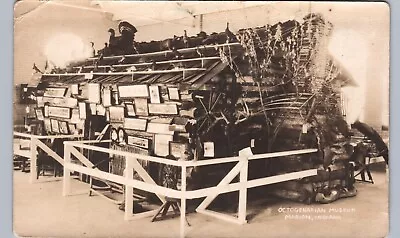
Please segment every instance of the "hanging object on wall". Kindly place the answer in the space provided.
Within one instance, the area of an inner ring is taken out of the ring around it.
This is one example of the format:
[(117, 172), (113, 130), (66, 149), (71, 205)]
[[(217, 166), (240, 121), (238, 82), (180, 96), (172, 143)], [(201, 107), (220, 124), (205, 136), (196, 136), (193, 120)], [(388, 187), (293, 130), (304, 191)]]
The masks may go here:
[(96, 83), (88, 83), (88, 102), (92, 103), (96, 103), (99, 104), (100, 102), (100, 84)]
[(70, 86), (71, 94), (74, 95), (78, 95), (79, 93), (79, 85), (77, 84), (73, 84)]
[(118, 91), (117, 90), (113, 91), (115, 90), (111, 91), (112, 95), (112, 105), (119, 105), (120, 103)]
[(89, 110), (90, 108), (89, 112), (90, 110), (91, 115), (96, 115), (97, 113), (97, 105), (94, 103), (90, 103), (89, 106)]
[(169, 143), (169, 154), (172, 155), (177, 158), (185, 158), (185, 152), (189, 150), (188, 145), (185, 143), (183, 143), (171, 141)]
[(149, 149), (149, 139), (143, 138), (132, 136), (128, 136), (127, 139), (127, 143), (130, 145), (132, 145), (147, 149)]
[(79, 109), (75, 108), (73, 109), (72, 109), (70, 122), (73, 123), (78, 123), (80, 120), (79, 113)]
[(150, 133), (163, 134), (169, 135), (173, 135), (174, 133), (174, 131), (170, 131), (169, 128), (170, 124), (156, 123), (149, 122), (147, 126), (147, 130), (146, 131)]
[(68, 107), (73, 108), (77, 106), (78, 102), (78, 100), (74, 98), (68, 97), (61, 98), (47, 97), (42, 97), (43, 103), (46, 103), (51, 106), (64, 107)]
[(154, 154), (158, 156), (167, 156), (169, 153), (169, 142), (172, 141), (173, 141), (173, 135), (169, 135), (155, 134), (154, 137)]
[(115, 143), (119, 142), (118, 141), (118, 133), (116, 128), (112, 128), (111, 131), (111, 140)]
[(79, 105), (79, 118), (82, 119), (86, 119), (87, 115), (87, 111), (86, 104), (85, 102), (79, 102), (78, 107)]
[(74, 124), (69, 123), (68, 126), (68, 127), (70, 134), (76, 134), (77, 130), (76, 129), (76, 125)]
[(126, 112), (127, 110), (127, 116), (136, 116), (134, 104), (130, 102), (125, 102)]
[(110, 108), (109, 106), (110, 122), (123, 122), (124, 120), (124, 107), (120, 106), (111, 106)]
[(106, 110), (106, 109), (102, 104), (98, 104), (97, 103), (96, 108), (97, 115), (101, 116), (105, 116)]
[(212, 142), (204, 142), (204, 157), (214, 157), (214, 143)]
[(155, 104), (151, 103), (149, 104), (148, 105), (148, 109), (150, 114), (163, 115), (178, 115), (178, 108), (176, 104)]
[(103, 87), (102, 103), (104, 107), (108, 107), (112, 105), (111, 99), (112, 95), (111, 96), (111, 91), (110, 87)]
[(150, 100), (151, 103), (161, 103), (161, 98), (160, 93), (159, 86), (153, 85), (154, 86), (149, 86)]
[(149, 114), (148, 107), (148, 103), (147, 98), (136, 98), (134, 99), (135, 109), (136, 115), (141, 116), (148, 116)]
[(69, 134), (68, 127), (68, 123), (65, 121), (61, 121), (57, 122), (59, 123), (59, 130), (61, 134)]
[(117, 131), (118, 135), (118, 142), (121, 144), (126, 144), (127, 139), (127, 135), (124, 129), (120, 127), (120, 129), (119, 127)]
[(51, 133), (52, 131), (51, 120), (47, 118), (44, 119), (44, 124), (45, 130), (47, 133)]
[(127, 98), (144, 97), (148, 98), (149, 96), (149, 91), (147, 85), (127, 85), (125, 86), (118, 86), (118, 91), (120, 99), (121, 98)]
[(51, 131), (55, 133), (60, 133), (58, 121), (54, 119), (50, 119), (51, 125)]
[(44, 108), (35, 108), (36, 119), (37, 118), (39, 120), (44, 120), (43, 109)]
[(50, 88), (46, 88), (44, 92), (44, 96), (51, 97), (64, 97), (66, 92), (66, 88), (54, 88), (48, 87)]
[(177, 88), (168, 88), (169, 101), (170, 100), (180, 100), (180, 98), (179, 89)]
[(60, 118), (69, 119), (71, 116), (71, 109), (66, 107), (60, 107), (48, 106), (48, 116), (51, 117), (56, 117)]
[(37, 96), (36, 99), (37, 103), (37, 107), (44, 107), (45, 103), (42, 96)]
[(133, 130), (146, 131), (147, 121), (146, 119), (130, 118), (125, 118), (124, 121), (124, 128)]

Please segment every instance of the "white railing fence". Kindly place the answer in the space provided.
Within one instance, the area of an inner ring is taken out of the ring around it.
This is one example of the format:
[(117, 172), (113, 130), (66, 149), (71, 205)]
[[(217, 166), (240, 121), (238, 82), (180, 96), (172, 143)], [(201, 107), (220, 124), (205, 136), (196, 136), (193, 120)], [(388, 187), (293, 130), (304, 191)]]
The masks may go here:
[(51, 148), (44, 143), (43, 140), (62, 139), (67, 139), (72, 140), (80, 138), (83, 138), (83, 135), (48, 135), (44, 136), (25, 133), (19, 132), (14, 132), (14, 140), (23, 140), (29, 142), (29, 149), (22, 149), (18, 146), (14, 146), (13, 154), (24, 157), (30, 160), (30, 182), (33, 183), (37, 180), (37, 170), (38, 148), (41, 149), (52, 158), (63, 166), (64, 164), (64, 159), (60, 156)]
[[(305, 149), (254, 155), (222, 158), (194, 161), (169, 160), (162, 158), (119, 151), (88, 144), (89, 143), (101, 143), (98, 141), (66, 141), (64, 144), (64, 166), (63, 189), (63, 196), (67, 196), (71, 194), (71, 172), (75, 171), (101, 179), (125, 185), (125, 220), (129, 220), (141, 217), (147, 217), (155, 214), (156, 210), (149, 211), (141, 213), (132, 213), (133, 209), (133, 188), (156, 194), (160, 200), (164, 202), (166, 197), (180, 199), (181, 204), (180, 223), (180, 237), (185, 237), (186, 213), (186, 201), (192, 199), (205, 197), (201, 204), (197, 207), (196, 212), (237, 224), (243, 224), (247, 222), (246, 218), (247, 200), (247, 189), (255, 187), (287, 181), (317, 175), (317, 169), (313, 169), (250, 180), (248, 180), (248, 163), (252, 160), (268, 159), (293, 155), (308, 154), (317, 152), (317, 149)], [(236, 162), (236, 164), (216, 186), (205, 188), (187, 191), (187, 172), (186, 168), (200, 166), (211, 165)], [(157, 184), (137, 160), (151, 161), (152, 162), (180, 167), (181, 175), (181, 189), (176, 189), (167, 188)], [(122, 156), (126, 157), (125, 171), (123, 176), (106, 172), (92, 167), (94, 165), (77, 149), (84, 149)], [(238, 212), (236, 217), (206, 209), (218, 195), (235, 191), (239, 191)], [(79, 165), (71, 162), (72, 155), (84, 165)], [(137, 173), (143, 181), (133, 178), (133, 170)], [(238, 174), (239, 176), (239, 182), (231, 183)]]

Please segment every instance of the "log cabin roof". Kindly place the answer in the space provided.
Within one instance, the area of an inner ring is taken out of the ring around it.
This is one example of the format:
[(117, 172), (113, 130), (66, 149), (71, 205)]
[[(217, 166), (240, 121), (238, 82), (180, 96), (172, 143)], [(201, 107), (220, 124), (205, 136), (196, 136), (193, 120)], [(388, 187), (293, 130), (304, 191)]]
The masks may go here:
[[(43, 74), (40, 81), (47, 84), (76, 84), (88, 82), (92, 83), (115, 84), (179, 84), (194, 89), (202, 86), (229, 66), (220, 56), (220, 51), (229, 52), (232, 58), (242, 58), (245, 53), (242, 44), (238, 42), (230, 43), (221, 43), (210, 45), (199, 45), (195, 47), (187, 48), (178, 48), (177, 52), (184, 57), (175, 60), (172, 50), (166, 50), (123, 55), (116, 55), (101, 57), (92, 57), (80, 62), (71, 63), (67, 68), (58, 73)], [(328, 56), (328, 64), (336, 69), (340, 72), (335, 78), (341, 81), (341, 86), (352, 86), (357, 85), (346, 69), (330, 56)], [(278, 26), (282, 27), (282, 32), (289, 33), (298, 22), (294, 21), (288, 21), (284, 23), (278, 23), (270, 27), (272, 33), (277, 30)], [(254, 29), (257, 31), (264, 30), (265, 26)], [(266, 38), (267, 34), (261, 35), (260, 33), (260, 37)], [(247, 29), (243, 29), (238, 32), (243, 32)], [(197, 53), (201, 51), (200, 55)]]

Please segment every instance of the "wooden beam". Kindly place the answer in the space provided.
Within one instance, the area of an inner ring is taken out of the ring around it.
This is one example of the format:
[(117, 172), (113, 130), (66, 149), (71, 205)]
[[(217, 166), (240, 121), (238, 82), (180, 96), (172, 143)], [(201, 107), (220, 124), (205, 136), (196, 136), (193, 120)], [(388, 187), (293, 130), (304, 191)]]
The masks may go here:
[(62, 157), (61, 157), (55, 152), (51, 149), (45, 144), (39, 140), (36, 140), (37, 146), (47, 153), (50, 156), (54, 159), (59, 163), (62, 165), (64, 164), (64, 161)]
[(262, 159), (279, 157), (295, 155), (305, 154), (314, 153), (318, 151), (318, 149), (303, 149), (299, 150), (295, 150), (278, 152), (269, 153), (253, 155), (248, 158), (250, 160)]
[[(182, 62), (203, 61), (204, 60), (218, 60), (221, 58), (218, 56), (213, 56), (211, 57), (192, 58), (188, 59), (172, 60), (161, 61), (155, 62), (156, 65), (165, 64), (177, 63)], [(115, 68), (122, 67), (141, 66), (151, 65), (154, 63), (148, 62), (144, 63), (139, 63), (125, 64), (105, 65), (100, 65), (96, 67), (101, 68), (111, 68), (111, 67)], [(91, 65), (87, 66), (77, 67), (79, 66), (73, 67), (77, 69), (84, 67), (82, 68), (95, 68), (95, 66)]]
[[(133, 195), (132, 197), (133, 192), (133, 188), (134, 187), (127, 185), (125, 187), (125, 210), (124, 219), (127, 221), (134, 211), (132, 210), (134, 209), (133, 202)], [(132, 172), (133, 162), (134, 160), (126, 158), (125, 162), (125, 166), (124, 175), (127, 181), (128, 180), (133, 180), (133, 170)]]
[[(186, 199), (183, 195), (181, 199), (180, 219), (180, 237), (183, 238), (185, 237), (186, 216)], [(182, 194), (185, 194), (186, 191), (187, 181), (186, 167), (182, 165), (181, 170), (181, 190)]]
[(246, 211), (247, 209), (247, 191), (248, 171), (248, 160), (244, 161), (243, 160), (243, 165), (240, 171), (240, 184), (239, 197), (238, 216), (238, 220), (243, 223), (247, 223), (246, 217), (247, 215)]
[(73, 171), (80, 172), (91, 176), (110, 181), (121, 184), (128, 185), (141, 190), (157, 194), (159, 194), (173, 198), (181, 198), (182, 196), (181, 190), (179, 191), (157, 185), (150, 184), (137, 180), (128, 180), (122, 176), (113, 174), (99, 170), (89, 168), (79, 165), (71, 163), (65, 163), (63, 167)]
[[(129, 167), (126, 168), (129, 169), (133, 168), (144, 181), (150, 184), (157, 185), (155, 181), (153, 179), (142, 166), (135, 158), (126, 158), (126, 161), (129, 161)], [(158, 194), (156, 194), (157, 196), (163, 203), (166, 202), (165, 197)], [(129, 171), (130, 174), (133, 171)]]
[[(231, 170), (218, 184), (215, 188), (217, 189), (222, 187), (230, 183), (238, 174), (241, 170), (244, 165), (245, 161), (241, 161), (237, 163)], [(199, 209), (206, 209), (211, 203), (219, 194), (215, 194), (207, 196), (197, 208), (196, 210)]]
[(67, 165), (69, 165), (71, 162), (71, 154), (70, 149), (73, 147), (68, 145), (64, 147), (64, 162), (63, 181), (63, 193), (62, 191), (63, 196), (67, 196), (70, 195), (71, 191), (71, 173), (70, 175), (71, 170), (69, 169)]
[[(89, 160), (79, 151), (75, 148), (74, 147), (70, 147), (70, 153), (76, 157), (79, 161), (87, 167), (92, 168), (93, 168), (94, 164)], [(95, 169), (97, 169), (96, 167)]]
[(30, 154), (31, 161), (30, 164), (30, 183), (35, 183), (33, 182), (37, 180), (37, 146), (36, 142), (39, 141), (35, 138), (31, 138), (30, 147), (31, 156)]
[(136, 154), (131, 153), (129, 152), (113, 150), (111, 149), (99, 147), (98, 146), (88, 145), (81, 143), (73, 141), (67, 141), (63, 143), (66, 145), (71, 145), (75, 147), (91, 150), (96, 151), (117, 155), (124, 156), (127, 158), (134, 158), (142, 160), (150, 161), (158, 163), (172, 165), (176, 166), (180, 166), (186, 162), (184, 161), (166, 160), (166, 159), (159, 157), (154, 157), (146, 155)]
[(251, 188), (265, 185), (277, 183), (291, 180), (298, 179), (306, 177), (313, 176), (317, 175), (317, 169), (309, 169), (311, 170), (306, 170), (297, 172), (293, 172), (274, 176), (263, 178), (251, 180), (247, 182), (247, 188)]
[[(146, 53), (138, 54), (126, 55), (112, 56), (104, 57), (103, 59), (107, 60), (108, 59), (120, 59), (124, 57), (127, 58), (131, 58), (147, 56), (155, 56), (164, 55), (170, 53), (172, 53), (172, 50), (165, 50), (167, 51), (162, 51)], [(207, 49), (218, 48), (228, 46), (238, 46), (242, 45), (238, 42), (234, 43), (228, 43), (212, 45), (204, 45), (197, 47), (187, 48), (178, 50), (179, 53), (184, 53), (196, 51), (199, 47), (202, 50)], [(87, 59), (89, 61), (93, 61), (98, 60), (98, 57), (92, 57)]]
[(198, 210), (197, 212), (201, 214), (216, 218), (221, 220), (236, 224), (242, 225), (246, 223), (248, 222), (246, 222), (240, 221), (240, 220), (232, 216), (231, 216), (224, 214), (209, 210)]
[(55, 74), (43, 74), (43, 76), (84, 76), (85, 74), (89, 74), (101, 76), (118, 75), (136, 75), (134, 74), (141, 75), (159, 74), (168, 73), (174, 73), (194, 71), (204, 71), (207, 69), (205, 68), (183, 68), (181, 69), (162, 70), (142, 71), (120, 72), (103, 72), (83, 73), (75, 73)]

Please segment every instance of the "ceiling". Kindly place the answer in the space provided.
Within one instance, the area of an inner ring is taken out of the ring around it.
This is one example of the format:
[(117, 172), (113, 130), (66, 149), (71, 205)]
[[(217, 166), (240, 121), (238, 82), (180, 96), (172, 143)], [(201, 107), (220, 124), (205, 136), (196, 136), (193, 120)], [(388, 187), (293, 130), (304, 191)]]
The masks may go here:
[[(204, 14), (237, 10), (252, 7), (257, 7), (266, 6), (266, 14), (275, 22), (268, 22), (271, 24), (290, 18), (304, 17), (304, 13), (311, 12), (315, 12), (322, 13), (325, 18), (336, 25), (341, 25), (347, 28), (352, 26), (349, 23), (362, 21), (371, 24), (380, 24), (380, 20), (386, 20), (387, 13), (383, 11), (385, 15), (379, 16), (376, 12), (372, 18), (370, 13), (377, 5), (351, 3), (351, 2), (336, 3), (322, 2), (299, 2), (295, 1), (291, 2), (259, 1), (111, 1), (89, 0), (53, 0), (49, 1), (37, 0), (23, 0), (16, 3), (14, 10), (14, 16), (16, 19), (24, 17), (29, 14), (40, 9), (42, 10), (48, 6), (55, 6), (73, 8), (89, 11), (94, 11), (103, 13), (107, 13), (112, 16), (112, 20), (117, 21), (125, 20), (129, 22), (134, 22), (134, 26), (143, 26), (150, 25), (182, 19), (186, 19)], [(23, 2), (25, 4), (17, 4)]]
[(91, 6), (99, 6), (103, 11), (113, 14), (113, 20), (119, 21), (122, 20), (126, 20), (130, 22), (135, 22), (135, 26), (142, 26), (155, 24), (163, 22), (168, 22), (180, 19), (194, 17), (204, 14), (233, 10), (256, 6), (265, 5), (265, 2), (254, 2), (232, 1), (228, 2), (216, 1), (207, 1), (207, 3), (198, 1), (183, 1), (179, 2), (173, 1), (133, 1), (91, 1)]

